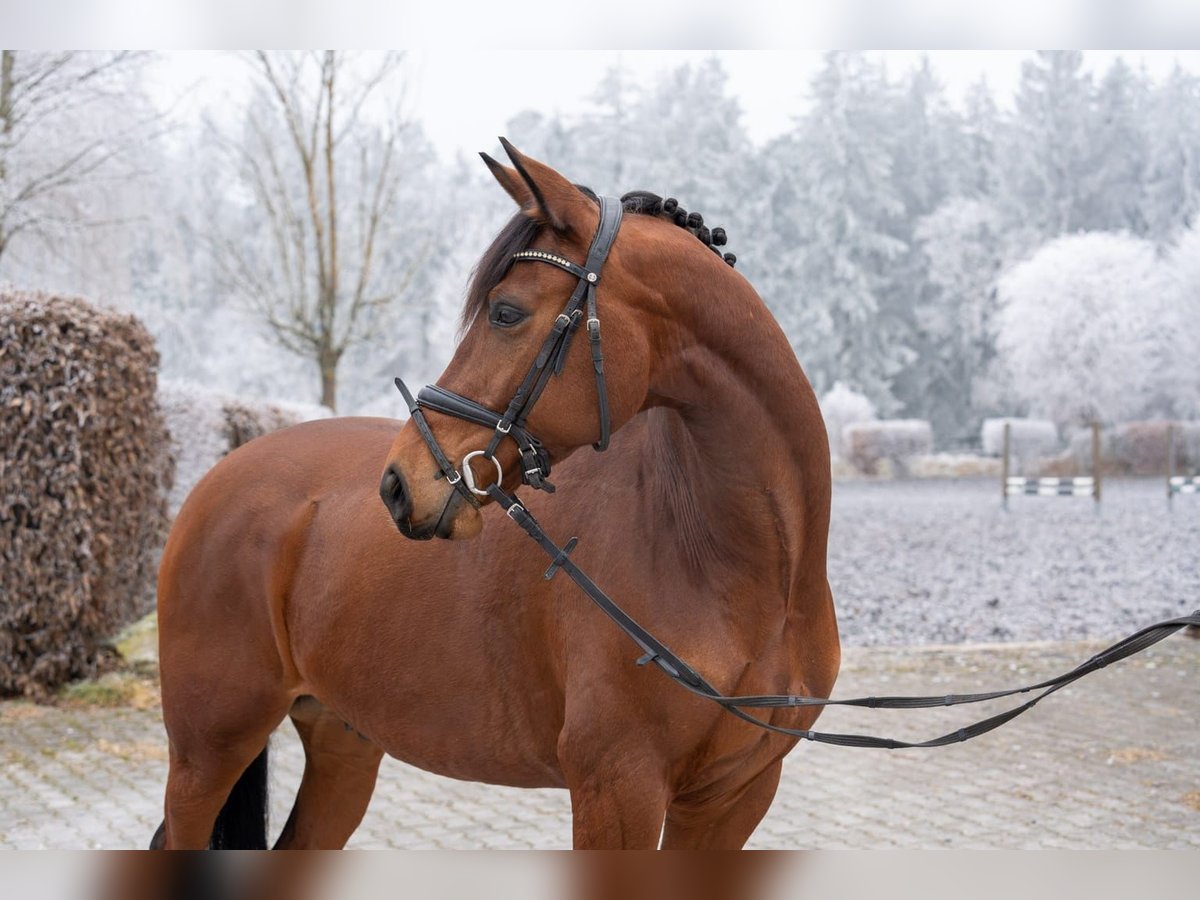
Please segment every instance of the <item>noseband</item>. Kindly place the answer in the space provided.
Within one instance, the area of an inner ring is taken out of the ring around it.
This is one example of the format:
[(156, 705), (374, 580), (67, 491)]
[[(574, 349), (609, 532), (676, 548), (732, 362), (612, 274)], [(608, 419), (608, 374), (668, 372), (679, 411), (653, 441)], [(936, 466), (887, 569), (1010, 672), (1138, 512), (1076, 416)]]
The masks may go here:
[[(610, 412), (605, 380), (596, 295), (596, 286), (622, 221), (622, 203), (615, 198), (599, 197), (600, 219), (583, 267), (549, 251), (525, 250), (512, 255), (512, 262), (527, 261), (542, 262), (563, 269), (578, 278), (576, 286), (550, 330), (532, 364), (504, 412), (499, 413), (471, 399), (436, 385), (427, 385), (414, 397), (400, 378), (394, 379), (408, 406), (412, 420), (439, 467), (439, 474), (474, 506), (479, 507), (478, 497), (490, 494), (477, 486), (470, 461), (478, 456), (491, 461), (496, 469), (496, 486), (503, 480), (503, 472), (494, 454), (504, 438), (511, 438), (519, 449), (523, 484), (552, 493), (555, 487), (549, 482), (550, 460), (544, 445), (525, 426), (527, 418), (552, 376), (562, 373), (571, 340), (585, 316), (597, 391), (600, 431), (595, 450), (606, 450), (611, 434)], [(469, 452), (461, 462), (461, 475), (439, 445), (422, 411), (430, 410), (494, 430), (486, 449)]]

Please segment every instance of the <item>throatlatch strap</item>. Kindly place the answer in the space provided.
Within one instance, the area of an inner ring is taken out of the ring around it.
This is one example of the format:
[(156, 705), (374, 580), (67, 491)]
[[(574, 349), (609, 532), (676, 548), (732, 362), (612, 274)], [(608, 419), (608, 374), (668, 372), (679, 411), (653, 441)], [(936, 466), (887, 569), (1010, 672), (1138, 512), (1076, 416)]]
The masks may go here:
[[(1143, 650), (1187, 626), (1200, 626), (1200, 611), (1151, 625), (1115, 643), (1068, 672), (1045, 681), (1013, 689), (983, 693), (909, 697), (887, 696), (838, 700), (791, 695), (725, 696), (632, 618), (582, 571), (568, 556), (578, 540), (573, 537), (563, 549), (554, 543), (515, 496), (494, 485), (488, 487), (489, 496), (504, 508), (507, 514), (553, 561), (545, 576), (550, 578), (559, 569), (566, 572), (592, 602), (621, 628), (643, 652), (638, 665), (653, 662), (671, 679), (692, 693), (719, 704), (730, 713), (760, 728), (806, 740), (840, 746), (887, 749), (932, 748), (970, 740), (992, 730), (1021, 715), (1049, 695), (1091, 673)], [(778, 726), (750, 715), (743, 708), (792, 708), (840, 705), (873, 708), (910, 709), (976, 703), (1034, 691), (1041, 692), (1021, 705), (927, 741), (913, 742), (864, 735), (829, 733)]]

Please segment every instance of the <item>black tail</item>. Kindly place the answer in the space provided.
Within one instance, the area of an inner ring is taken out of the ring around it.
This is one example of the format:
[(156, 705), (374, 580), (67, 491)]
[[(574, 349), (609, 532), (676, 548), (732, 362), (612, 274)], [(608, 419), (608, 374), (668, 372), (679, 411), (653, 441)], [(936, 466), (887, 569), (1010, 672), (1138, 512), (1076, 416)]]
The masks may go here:
[(232, 789), (216, 820), (210, 842), (210, 849), (234, 849), (267, 850), (268, 784), (268, 745), (255, 759), (242, 774)]

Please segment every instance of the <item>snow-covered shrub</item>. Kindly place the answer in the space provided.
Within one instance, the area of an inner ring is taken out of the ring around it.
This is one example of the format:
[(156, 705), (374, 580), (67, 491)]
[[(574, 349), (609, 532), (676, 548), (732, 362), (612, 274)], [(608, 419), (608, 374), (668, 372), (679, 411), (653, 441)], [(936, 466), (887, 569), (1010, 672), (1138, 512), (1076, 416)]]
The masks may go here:
[[(903, 475), (907, 472), (907, 462), (910, 457), (931, 453), (932, 445), (932, 428), (927, 420), (907, 419), (852, 423), (843, 429), (842, 444), (844, 453), (857, 469), (865, 474), (883, 474), (884, 468), (893, 469)], [(884, 463), (891, 464), (885, 468)]]
[(1063, 425), (1146, 417), (1166, 413), (1180, 402), (1180, 384), (1190, 374), (1195, 379), (1195, 359), (1190, 350), (1196, 320), (1182, 313), (1178, 288), (1150, 242), (1120, 234), (1087, 233), (1055, 239), (1042, 247), (1033, 257), (1009, 271), (999, 282), (1001, 308), (997, 345), (1017, 396), (1036, 415)]
[(170, 496), (170, 512), (173, 517), (196, 484), (225, 454), (260, 435), (304, 421), (328, 417), (332, 414), (326, 407), (288, 402), (269, 402), (245, 399), (206, 389), (188, 382), (164, 381), (159, 388), (159, 401), (171, 438), (172, 452), (176, 462), (175, 483)]
[(963, 478), (998, 477), (1001, 473), (1001, 461), (991, 457), (968, 454), (938, 453), (927, 455), (918, 455), (908, 458), (907, 469), (910, 478)]
[(225, 431), (229, 444), (229, 450), (235, 449), (259, 436), (306, 421), (330, 417), (333, 413), (327, 408), (319, 405), (280, 401), (249, 400), (231, 397), (224, 406)]
[(169, 502), (172, 518), (177, 512), (183, 500), (198, 481), (230, 449), (225, 430), (224, 405), (230, 397), (183, 382), (165, 380), (159, 383), (158, 398), (170, 437), (171, 449), (175, 461), (176, 475)]
[(865, 395), (852, 389), (840, 380), (820, 399), (820, 407), (828, 434), (832, 459), (840, 459), (842, 455), (842, 433), (846, 425), (853, 423), (875, 421), (877, 418), (875, 406)]
[(150, 334), (137, 318), (92, 306), (83, 300), (0, 291), (0, 694), (42, 695), (59, 683), (94, 672), (102, 642), (152, 607), (155, 569), (167, 526), (166, 498), (173, 470), (166, 431), (155, 397), (158, 354)]
[(1059, 446), (1058, 428), (1050, 420), (1022, 418), (990, 418), (984, 420), (981, 430), (981, 441), (984, 454), (990, 456), (1002, 456), (1005, 424), (1009, 426), (1011, 455), (1022, 460), (1030, 460), (1053, 453)]
[[(1172, 422), (1160, 420), (1122, 423), (1102, 431), (1101, 444), (1101, 467), (1105, 474), (1141, 476), (1165, 475), (1168, 469), (1168, 430), (1173, 423), (1175, 431), (1176, 473), (1187, 474), (1200, 470), (1200, 422)], [(1080, 429), (1071, 437), (1069, 454), (1081, 471), (1089, 472), (1092, 464), (1092, 438), (1090, 429)]]

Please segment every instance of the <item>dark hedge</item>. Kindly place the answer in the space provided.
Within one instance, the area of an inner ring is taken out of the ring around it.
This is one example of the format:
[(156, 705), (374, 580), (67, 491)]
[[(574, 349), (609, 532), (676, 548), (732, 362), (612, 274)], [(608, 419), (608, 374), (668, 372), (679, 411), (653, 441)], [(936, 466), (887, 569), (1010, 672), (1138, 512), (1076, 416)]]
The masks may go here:
[(98, 308), (78, 299), (0, 291), (0, 694), (44, 695), (61, 682), (93, 673), (105, 639), (153, 607), (156, 566), (168, 525), (166, 497), (174, 473), (168, 438), (156, 398), (158, 357), (152, 337), (135, 317)]

